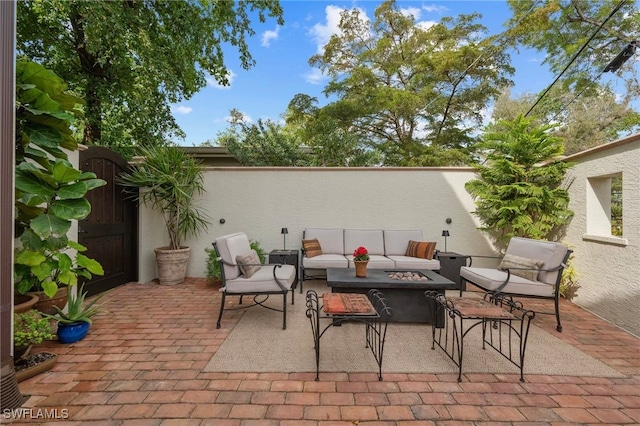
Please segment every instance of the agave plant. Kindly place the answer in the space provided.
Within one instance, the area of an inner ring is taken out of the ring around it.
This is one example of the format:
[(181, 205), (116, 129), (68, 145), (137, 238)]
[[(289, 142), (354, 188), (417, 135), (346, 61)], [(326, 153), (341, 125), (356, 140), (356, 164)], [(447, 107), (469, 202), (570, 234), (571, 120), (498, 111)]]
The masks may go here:
[(96, 304), (107, 294), (103, 292), (85, 306), (84, 303), (87, 292), (83, 292), (83, 285), (78, 290), (77, 295), (69, 294), (67, 308), (67, 312), (65, 312), (56, 306), (53, 307), (58, 311), (56, 315), (44, 314), (44, 316), (58, 321), (64, 324), (70, 324), (78, 322), (86, 322), (91, 325), (93, 316), (103, 311), (102, 308), (103, 304)]

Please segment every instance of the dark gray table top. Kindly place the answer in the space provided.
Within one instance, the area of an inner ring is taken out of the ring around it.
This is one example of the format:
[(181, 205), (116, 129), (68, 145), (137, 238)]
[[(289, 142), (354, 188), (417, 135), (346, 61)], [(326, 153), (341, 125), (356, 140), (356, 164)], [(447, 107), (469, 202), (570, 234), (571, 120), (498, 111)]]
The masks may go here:
[[(341, 268), (327, 268), (327, 283), (329, 287), (348, 287), (379, 288), (432, 289), (436, 290), (443, 289), (457, 289), (457, 284), (431, 270), (383, 269), (367, 269), (367, 277), (355, 277), (355, 269)], [(417, 272), (429, 278), (429, 281), (411, 281), (397, 280), (389, 278), (389, 273), (395, 271), (402, 271)]]

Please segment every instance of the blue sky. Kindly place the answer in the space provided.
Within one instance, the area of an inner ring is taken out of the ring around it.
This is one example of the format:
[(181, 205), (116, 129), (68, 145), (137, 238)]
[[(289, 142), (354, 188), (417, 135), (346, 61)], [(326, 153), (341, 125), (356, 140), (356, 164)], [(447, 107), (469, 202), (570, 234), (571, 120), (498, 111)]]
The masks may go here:
[[(256, 33), (249, 41), (250, 51), (257, 64), (247, 71), (240, 67), (237, 53), (231, 46), (226, 51), (225, 63), (231, 72), (230, 85), (223, 88), (210, 79), (209, 84), (190, 99), (171, 106), (173, 115), (186, 134), (186, 139), (174, 141), (183, 146), (196, 146), (207, 140), (213, 140), (219, 132), (229, 128), (227, 120), (231, 109), (238, 109), (251, 121), (270, 119), (278, 122), (294, 95), (301, 93), (317, 97), (320, 105), (327, 103), (322, 91), (328, 80), (308, 64), (309, 57), (321, 51), (322, 47), (337, 30), (340, 11), (357, 7), (372, 19), (374, 12), (380, 1), (292, 1), (285, 0), (281, 2), (284, 12), (284, 25), (278, 26), (273, 19), (261, 25), (256, 18), (251, 24)], [(398, 7), (412, 14), (418, 22), (439, 21), (442, 17), (477, 12), (482, 14), (481, 22), (492, 35), (504, 31), (503, 23), (512, 16), (506, 2), (501, 0), (439, 1), (397, 1)], [(515, 85), (514, 94), (530, 92), (537, 93), (550, 85), (554, 78), (542, 64), (543, 54), (530, 50), (512, 52), (512, 65), (517, 69), (513, 78)]]

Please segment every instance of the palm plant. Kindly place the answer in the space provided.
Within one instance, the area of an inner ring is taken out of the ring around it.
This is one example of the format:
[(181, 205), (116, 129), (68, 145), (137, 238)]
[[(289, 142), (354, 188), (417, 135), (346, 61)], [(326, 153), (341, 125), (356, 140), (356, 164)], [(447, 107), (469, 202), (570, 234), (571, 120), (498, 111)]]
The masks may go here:
[(195, 205), (194, 198), (204, 191), (202, 166), (196, 159), (175, 146), (167, 145), (142, 148), (143, 162), (133, 166), (133, 170), (129, 173), (124, 173), (119, 180), (119, 184), (125, 187), (137, 201), (161, 212), (168, 232), (170, 241), (169, 248), (173, 250), (181, 248), (182, 238), (191, 235), (195, 235), (206, 228), (209, 222), (204, 212)]

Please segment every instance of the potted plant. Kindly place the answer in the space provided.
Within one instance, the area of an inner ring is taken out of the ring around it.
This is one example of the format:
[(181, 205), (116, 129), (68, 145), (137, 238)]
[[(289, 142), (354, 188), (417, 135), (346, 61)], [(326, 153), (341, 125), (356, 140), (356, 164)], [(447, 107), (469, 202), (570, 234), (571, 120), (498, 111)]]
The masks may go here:
[(14, 358), (18, 360), (26, 356), (34, 344), (40, 344), (45, 340), (53, 337), (48, 319), (42, 317), (36, 310), (31, 310), (26, 312), (14, 314), (14, 331), (13, 336), (14, 354)]
[[(66, 86), (63, 80), (40, 65), (29, 61), (19, 60), (16, 65), (16, 90), (15, 195), (15, 233), (18, 237), (14, 259), (14, 282), (17, 293), (37, 292), (40, 300), (35, 308), (51, 313), (55, 313), (49, 305), (54, 302), (61, 308), (66, 302), (66, 287), (77, 284), (79, 277), (91, 278), (93, 274), (103, 274), (103, 269), (98, 262), (81, 254), (86, 248), (68, 238), (67, 234), (74, 220), (81, 220), (87, 217), (92, 208), (85, 196), (88, 191), (107, 184), (93, 174), (74, 169), (64, 150), (73, 151), (79, 146), (73, 136), (72, 125), (83, 101), (65, 91)], [(63, 291), (61, 296), (55, 297), (61, 287)]]
[[(205, 248), (205, 252), (207, 253), (207, 259), (206, 264), (207, 272), (206, 270), (207, 283), (213, 286), (219, 286), (221, 283), (222, 276), (220, 263), (216, 256), (215, 250), (212, 248)], [(264, 264), (266, 259), (266, 255), (259, 242), (251, 239), (250, 244), (251, 249), (255, 250), (261, 263)]]
[(131, 171), (122, 175), (118, 182), (130, 192), (133, 198), (159, 212), (163, 218), (169, 238), (169, 245), (155, 249), (158, 275), (160, 284), (174, 285), (184, 281), (191, 248), (182, 245), (182, 239), (191, 235), (196, 235), (207, 227), (209, 222), (204, 212), (195, 203), (196, 196), (204, 192), (203, 171), (200, 162), (180, 148), (172, 145), (142, 148), (143, 161), (133, 166)]
[(107, 293), (102, 293), (85, 305), (85, 300), (87, 293), (83, 291), (82, 285), (78, 290), (77, 295), (69, 294), (68, 302), (66, 311), (61, 309), (56, 306), (57, 315), (43, 314), (46, 317), (58, 321), (58, 327), (57, 331), (58, 341), (62, 343), (73, 343), (82, 340), (87, 334), (92, 323), (92, 317), (101, 312), (102, 312), (102, 304), (97, 303)]
[(355, 266), (356, 277), (366, 277), (366, 268), (370, 258), (368, 251), (365, 247), (361, 246), (354, 250), (353, 254), (354, 258), (353, 258)]

